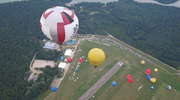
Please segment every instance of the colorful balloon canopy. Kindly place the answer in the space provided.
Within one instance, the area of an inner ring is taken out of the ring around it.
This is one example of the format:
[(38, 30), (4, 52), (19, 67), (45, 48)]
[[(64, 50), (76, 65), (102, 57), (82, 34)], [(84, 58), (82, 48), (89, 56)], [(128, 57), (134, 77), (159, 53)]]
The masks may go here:
[(149, 80), (153, 83), (156, 83), (157, 81), (157, 79), (153, 77), (154, 78), (152, 78)]
[(146, 79), (150, 81), (151, 77), (150, 75), (146, 75)]
[(115, 86), (117, 86), (117, 82), (115, 81), (114, 81), (110, 84), (114, 87)]
[(147, 75), (150, 75), (151, 73), (151, 69), (147, 68), (145, 71), (146, 76)]
[(96, 67), (100, 65), (104, 62), (106, 57), (105, 54), (105, 53), (102, 49), (98, 48), (95, 48), (91, 49), (88, 53), (88, 60), (90, 64)]
[(73, 58), (70, 57), (66, 58), (66, 61), (70, 63), (71, 61), (72, 63), (72, 59)]
[(78, 60), (79, 63), (83, 63), (84, 60), (81, 56)]
[(79, 27), (79, 22), (77, 17), (74, 11), (64, 7), (57, 6), (55, 7), (47, 9), (45, 12), (44, 11), (41, 17), (40, 22), (41, 29), (45, 36), (51, 40), (58, 43), (62, 44), (67, 41), (72, 39), (73, 36), (75, 36)]
[(142, 61), (141, 59), (140, 64), (145, 64), (146, 63), (143, 59)]
[(133, 78), (131, 74), (129, 74), (126, 76), (128, 83), (133, 83), (134, 82)]
[(158, 68), (154, 68), (154, 71), (157, 72), (158, 72)]

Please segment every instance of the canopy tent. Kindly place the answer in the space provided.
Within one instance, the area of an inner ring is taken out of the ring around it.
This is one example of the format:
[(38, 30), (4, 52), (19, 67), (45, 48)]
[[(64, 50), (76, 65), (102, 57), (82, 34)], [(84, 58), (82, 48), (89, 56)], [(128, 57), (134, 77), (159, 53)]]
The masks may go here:
[(60, 62), (58, 66), (58, 68), (60, 68), (64, 69), (65, 68), (67, 64), (64, 62)]
[(63, 54), (66, 56), (67, 56), (71, 57), (73, 53), (71, 49), (66, 49), (65, 53)]

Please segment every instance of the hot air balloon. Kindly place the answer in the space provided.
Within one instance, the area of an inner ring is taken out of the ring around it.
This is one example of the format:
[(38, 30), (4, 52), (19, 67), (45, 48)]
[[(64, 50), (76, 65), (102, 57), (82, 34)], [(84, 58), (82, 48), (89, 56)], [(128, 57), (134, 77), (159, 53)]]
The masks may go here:
[(157, 72), (158, 72), (158, 68), (154, 68), (154, 71)]
[(110, 84), (114, 87), (117, 86), (117, 82), (115, 81), (114, 81)]
[(78, 60), (79, 63), (83, 63), (84, 60), (81, 56)]
[(128, 83), (133, 83), (134, 82), (133, 78), (131, 74), (129, 74), (126, 76)]
[(147, 75), (150, 75), (151, 73), (151, 69), (147, 68), (145, 71), (146, 76)]
[(77, 17), (74, 11), (73, 11), (69, 9), (64, 7), (56, 6), (57, 7), (50, 8), (45, 11), (42, 15), (40, 21), (40, 23), (41, 29), (45, 36), (51, 40), (60, 44), (62, 44), (67, 41), (72, 39), (76, 34), (79, 27), (79, 22)]
[(152, 78), (149, 80), (153, 83), (156, 83), (157, 79), (153, 77), (154, 78)]
[(146, 75), (146, 79), (150, 81), (151, 77), (150, 75)]
[(95, 67), (95, 68), (103, 63), (105, 59), (106, 58), (105, 53), (102, 49), (98, 48), (95, 48), (91, 49), (88, 53), (88, 59), (89, 63)]
[(143, 59), (142, 61), (141, 59), (140, 64), (145, 64), (146, 63)]

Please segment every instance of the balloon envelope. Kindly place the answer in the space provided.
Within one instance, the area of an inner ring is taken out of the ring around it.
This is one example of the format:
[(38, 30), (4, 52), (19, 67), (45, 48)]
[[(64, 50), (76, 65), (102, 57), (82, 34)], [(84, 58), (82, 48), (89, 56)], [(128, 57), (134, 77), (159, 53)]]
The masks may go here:
[(90, 64), (94, 66), (98, 66), (102, 64), (104, 61), (106, 57), (104, 51), (101, 49), (98, 48), (95, 48), (91, 49), (88, 53), (88, 60)]
[(155, 68), (154, 71), (157, 72), (158, 72), (158, 68)]
[(156, 78), (152, 78), (149, 80), (153, 83), (156, 83), (157, 79)]
[(143, 59), (142, 61), (141, 59), (140, 64), (145, 64), (146, 63)]
[(133, 83), (134, 79), (133, 81), (133, 78), (131, 74), (129, 74), (126, 76), (128, 83)]
[(78, 60), (79, 63), (83, 63), (84, 60), (81, 56)]
[(45, 36), (51, 40), (56, 42), (62, 44), (67, 41), (72, 39), (73, 36), (75, 36), (79, 27), (79, 22), (77, 17), (74, 11), (73, 11), (69, 9), (64, 7), (56, 6), (57, 7), (50, 8), (45, 11), (42, 15), (40, 21), (40, 23), (41, 29)]
[(133, 83), (133, 80), (132, 79), (128, 79), (128, 83)]
[(117, 82), (113, 81), (111, 85), (113, 86), (117, 86)]
[(145, 71), (146, 76), (147, 75), (150, 75), (151, 73), (151, 69), (147, 68)]
[(131, 74), (128, 74), (127, 77), (127, 79), (133, 79)]
[(150, 75), (146, 75), (146, 79), (149, 80), (151, 79), (151, 76)]

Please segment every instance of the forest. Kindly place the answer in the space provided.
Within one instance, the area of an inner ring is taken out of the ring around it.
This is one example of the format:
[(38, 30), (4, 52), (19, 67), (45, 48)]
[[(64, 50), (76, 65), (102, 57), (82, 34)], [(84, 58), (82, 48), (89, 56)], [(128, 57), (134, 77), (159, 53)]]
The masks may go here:
[(167, 4), (172, 3), (177, 1), (179, 0), (155, 0), (161, 3), (163, 3)]
[[(80, 21), (79, 34), (103, 34), (107, 31), (119, 39), (124, 41), (129, 44), (149, 54), (174, 67), (180, 70), (180, 21), (180, 17), (179, 8), (168, 7), (158, 6), (150, 4), (140, 4), (136, 3), (131, 0), (120, 0), (119, 2), (106, 4), (94, 3), (83, 3), (70, 7), (70, 8), (74, 9)], [(0, 17), (1, 21), (0, 26), (0, 65), (0, 100), (31, 100), (36, 97), (43, 92), (47, 90), (50, 81), (46, 80), (48, 84), (46, 84), (45, 88), (38, 88), (32, 91), (37, 91), (30, 93), (26, 95), (30, 85), (25, 79), (26, 74), (29, 70), (29, 65), (32, 58), (35, 52), (38, 52), (42, 50), (41, 41), (44, 37), (40, 29), (39, 24), (39, 20), (43, 11), (50, 7), (57, 6), (64, 6), (65, 2), (68, 2), (68, 0), (29, 0), (31, 1), (16, 2), (10, 3), (0, 4)], [(46, 79), (47, 76), (51, 80), (52, 79), (51, 74), (44, 74), (42, 79)], [(47, 53), (41, 53), (44, 55)], [(53, 68), (51, 72), (54, 72)]]

